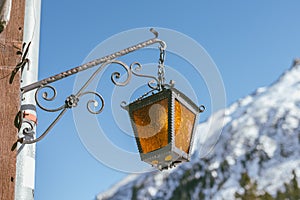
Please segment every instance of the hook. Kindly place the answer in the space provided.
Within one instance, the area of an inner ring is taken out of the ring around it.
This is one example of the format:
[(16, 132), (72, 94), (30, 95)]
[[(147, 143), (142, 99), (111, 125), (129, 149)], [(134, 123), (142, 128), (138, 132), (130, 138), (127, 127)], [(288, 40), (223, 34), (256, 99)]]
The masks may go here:
[(204, 105), (200, 105), (199, 107), (199, 111), (200, 113), (204, 112), (206, 108), (205, 107)]
[(152, 32), (155, 36), (156, 39), (158, 36), (158, 32), (153, 28), (150, 28), (150, 32)]

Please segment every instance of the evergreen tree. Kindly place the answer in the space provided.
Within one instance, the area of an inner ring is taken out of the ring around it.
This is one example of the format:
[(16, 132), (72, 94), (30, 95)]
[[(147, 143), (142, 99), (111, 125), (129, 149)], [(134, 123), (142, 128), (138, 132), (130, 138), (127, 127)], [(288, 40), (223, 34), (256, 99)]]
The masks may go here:
[(241, 178), (239, 182), (241, 187), (244, 189), (244, 193), (242, 194), (236, 192), (235, 195), (236, 198), (242, 200), (274, 200), (274, 199), (269, 193), (265, 192), (263, 193), (265, 194), (258, 194), (257, 186), (257, 182), (252, 182), (251, 179), (247, 173), (248, 172), (245, 172), (241, 174)]
[(297, 178), (295, 171), (293, 169), (292, 175), (293, 173), (293, 177), (289, 184), (284, 183), (285, 189), (285, 191), (284, 192), (278, 191), (277, 194), (276, 200), (280, 200), (284, 199), (291, 200), (299, 200), (300, 198), (300, 189), (298, 185)]

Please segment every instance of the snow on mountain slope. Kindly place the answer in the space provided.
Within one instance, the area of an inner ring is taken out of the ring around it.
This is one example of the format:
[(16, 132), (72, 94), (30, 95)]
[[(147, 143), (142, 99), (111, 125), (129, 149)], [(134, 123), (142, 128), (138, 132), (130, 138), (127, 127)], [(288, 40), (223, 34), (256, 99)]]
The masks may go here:
[[(208, 121), (198, 126), (191, 162), (183, 164), (174, 169), (162, 172), (158, 171), (142, 174), (123, 182), (111, 190), (97, 196), (98, 199), (212, 199), (235, 199), (235, 193), (244, 193), (246, 189), (241, 186), (240, 181), (243, 173), (247, 172), (251, 179), (257, 183), (257, 188), (262, 194), (267, 192), (274, 197), (278, 191), (284, 190), (284, 183), (291, 182), (293, 169), (298, 178), (297, 180), (300, 184), (300, 129), (299, 125), (300, 115), (300, 63), (296, 61), (294, 66), (283, 74), (275, 83), (268, 87), (258, 89), (252, 94), (234, 103), (228, 108), (215, 113)], [(225, 123), (218, 143), (214, 146), (212, 138), (218, 137), (218, 130), (213, 129), (213, 123), (219, 120)], [(205, 132), (209, 137), (202, 139)], [(212, 151), (208, 155), (208, 150), (212, 147)]]

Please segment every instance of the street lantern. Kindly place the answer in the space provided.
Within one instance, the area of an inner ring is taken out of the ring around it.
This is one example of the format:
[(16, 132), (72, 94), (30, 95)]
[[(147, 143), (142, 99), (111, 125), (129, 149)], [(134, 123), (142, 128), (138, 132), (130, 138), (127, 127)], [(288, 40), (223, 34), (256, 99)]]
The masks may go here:
[[(127, 105), (121, 104), (129, 113), (131, 122), (139, 151), (142, 160), (161, 170), (170, 168), (182, 162), (189, 161), (191, 153), (191, 149), (195, 132), (198, 116), (198, 114), (204, 111), (204, 106), (199, 107), (186, 96), (175, 88), (173, 80), (170, 84), (165, 84), (165, 79), (164, 75), (165, 71), (164, 66), (166, 43), (158, 38), (158, 33), (153, 29), (149, 29), (155, 36), (155, 37), (122, 50), (94, 60), (53, 76), (46, 78), (42, 80), (25, 86), (21, 88), (22, 95), (28, 92), (35, 90), (35, 100), (38, 107), (47, 112), (60, 112), (54, 120), (44, 132), (38, 137), (33, 135), (34, 127), (36, 122), (22, 118), (22, 123), (26, 123), (27, 127), (22, 130), (18, 141), (23, 144), (31, 144), (39, 141), (43, 139), (68, 110), (77, 106), (81, 97), (88, 94), (93, 95), (100, 100), (92, 99), (87, 102), (87, 108), (90, 113), (95, 114), (101, 113), (104, 107), (104, 99), (98, 92), (87, 90), (89, 85), (104, 68), (113, 64), (121, 66), (125, 69), (127, 76), (126, 80), (119, 82), (118, 80), (121, 76), (119, 72), (114, 72), (111, 77), (112, 82), (117, 86), (125, 86), (130, 82), (132, 75), (140, 77), (153, 79), (148, 84), (151, 90), (135, 101)], [(39, 99), (39, 94), (43, 91), (41, 98), (47, 102), (55, 100), (57, 92), (55, 88), (49, 84), (96, 66), (99, 66), (89, 78), (76, 93), (69, 95), (62, 104), (54, 108), (48, 108), (42, 105)], [(115, 60), (117, 58), (156, 43), (160, 44), (159, 45), (160, 54), (158, 66), (158, 77), (140, 74), (137, 71), (141, 70), (142, 66), (139, 62), (133, 62), (130, 66), (119, 60)]]
[(191, 149), (195, 132), (198, 116), (198, 114), (204, 111), (204, 106), (199, 107), (195, 104), (185, 95), (173, 87), (165, 88), (164, 86), (163, 89), (155, 94), (144, 98), (141, 98), (129, 104), (127, 107), (140, 155), (142, 161), (146, 162), (161, 170), (170, 168), (182, 162), (190, 161)]

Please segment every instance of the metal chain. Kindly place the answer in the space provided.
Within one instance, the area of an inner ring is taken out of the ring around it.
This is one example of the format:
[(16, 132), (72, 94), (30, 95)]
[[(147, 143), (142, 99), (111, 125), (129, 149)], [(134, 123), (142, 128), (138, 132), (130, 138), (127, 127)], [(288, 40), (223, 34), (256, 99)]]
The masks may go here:
[(159, 90), (162, 90), (162, 88), (165, 83), (165, 76), (164, 78), (165, 72), (164, 64), (165, 58), (165, 49), (161, 47), (159, 47), (160, 51), (160, 55), (158, 68), (158, 72)]

